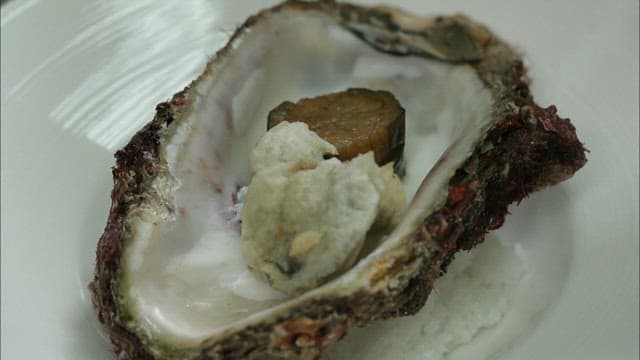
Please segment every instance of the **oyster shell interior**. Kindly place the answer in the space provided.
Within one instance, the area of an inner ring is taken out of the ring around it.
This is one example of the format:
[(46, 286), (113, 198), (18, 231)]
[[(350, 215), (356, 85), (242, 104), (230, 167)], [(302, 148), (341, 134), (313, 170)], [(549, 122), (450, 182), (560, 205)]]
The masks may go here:
[[(131, 216), (134, 240), (125, 245), (121, 267), (121, 307), (127, 308), (137, 332), (180, 347), (195, 346), (216, 334), (244, 326), (297, 302), (326, 292), (347, 293), (363, 285), (370, 266), (383, 251), (403, 251), (395, 246), (403, 236), (412, 232), (432, 206), (446, 196), (446, 184), (453, 171), (461, 164), (481, 137), (490, 119), (492, 96), (469, 66), (447, 64), (434, 59), (394, 56), (376, 51), (322, 13), (301, 16), (280, 11), (257, 23), (232, 40), (233, 50), (223, 54), (217, 63), (194, 83), (192, 105), (181, 121), (167, 130), (168, 142), (159, 155), (166, 160), (168, 169), (153, 181), (153, 196)], [(265, 131), (268, 111), (284, 100), (315, 96), (351, 87), (391, 90), (406, 110), (405, 187), (410, 206), (401, 223), (379, 248), (338, 279), (295, 298), (289, 298), (250, 276), (241, 257), (236, 192), (250, 182), (249, 153), (258, 139)], [(446, 160), (436, 163), (446, 151)]]

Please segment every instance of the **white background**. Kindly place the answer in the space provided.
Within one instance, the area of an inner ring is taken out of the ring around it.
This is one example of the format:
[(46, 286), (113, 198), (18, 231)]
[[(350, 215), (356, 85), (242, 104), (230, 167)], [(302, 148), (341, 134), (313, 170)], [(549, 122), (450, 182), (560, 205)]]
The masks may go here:
[[(105, 223), (109, 203), (111, 154), (152, 117), (155, 104), (168, 98), (197, 75), (205, 63), (242, 19), (275, 1), (170, 0), (164, 1), (11, 0), (1, 6), (1, 31), (2, 261), (1, 265), (2, 357), (8, 359), (112, 359), (108, 346), (99, 338), (85, 288), (92, 271), (95, 245)], [(448, 13), (460, 11), (490, 26), (493, 31), (518, 47), (528, 62), (534, 96), (541, 105), (557, 104), (561, 115), (570, 117), (590, 152), (588, 165), (572, 180), (562, 185), (563, 198), (569, 199), (566, 213), (554, 220), (523, 219), (535, 209), (544, 209), (544, 193), (526, 201), (514, 213), (513, 223), (533, 222), (531, 229), (547, 227), (546, 221), (562, 222), (571, 225), (571, 262), (567, 279), (556, 303), (530, 332), (502, 357), (506, 359), (638, 359), (638, 1), (394, 1), (395, 5), (420, 13)]]

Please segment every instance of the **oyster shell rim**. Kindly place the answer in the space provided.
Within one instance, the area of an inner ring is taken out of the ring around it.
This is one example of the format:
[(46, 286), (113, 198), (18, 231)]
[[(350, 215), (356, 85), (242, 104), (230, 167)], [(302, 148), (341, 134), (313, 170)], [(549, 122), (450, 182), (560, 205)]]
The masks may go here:
[[(113, 169), (114, 186), (107, 224), (98, 244), (95, 275), (90, 287), (97, 316), (120, 354), (135, 359), (175, 356), (190, 358), (230, 358), (268, 352), (289, 356), (316, 357), (329, 344), (338, 340), (351, 327), (373, 319), (393, 317), (415, 313), (424, 305), (434, 280), (443, 273), (457, 250), (470, 248), (482, 241), (486, 232), (501, 226), (510, 202), (519, 201), (533, 191), (569, 178), (586, 163), (585, 150), (568, 119), (558, 118), (554, 106), (544, 109), (535, 104), (529, 91), (525, 68), (518, 54), (485, 28), (460, 15), (418, 18), (387, 7), (370, 8), (327, 0), (318, 2), (288, 1), (250, 17), (237, 29), (228, 42), (210, 61), (201, 75), (169, 101), (158, 105), (154, 119), (135, 135), (124, 148), (116, 153), (116, 165)], [(121, 252), (131, 230), (127, 220), (138, 204), (156, 196), (151, 182), (160, 174), (169, 172), (160, 151), (162, 139), (171, 129), (171, 124), (187, 116), (191, 108), (190, 88), (212, 73), (216, 65), (233, 47), (235, 41), (260, 18), (285, 9), (295, 11), (320, 11), (376, 49), (386, 53), (430, 57), (449, 62), (469, 64), (492, 94), (494, 101), (491, 128), (474, 148), (462, 168), (479, 167), (482, 160), (495, 156), (493, 168), (515, 164), (503, 179), (497, 179), (500, 185), (514, 185), (504, 193), (475, 172), (451, 176), (446, 197), (404, 243), (409, 250), (400, 255), (387, 255), (392, 264), (379, 276), (397, 278), (399, 283), (393, 290), (387, 288), (330, 299), (317, 298), (305, 304), (305, 309), (293, 309), (286, 317), (266, 319), (263, 323), (239, 329), (231, 329), (204, 342), (198, 349), (177, 349), (168, 344), (149, 341), (144, 334), (135, 334), (129, 325), (130, 315), (120, 299), (119, 286)], [(513, 134), (534, 136), (539, 142), (519, 159), (499, 153), (520, 140)], [(362, 27), (369, 27), (387, 33), (387, 38), (368, 38)], [(486, 143), (492, 143), (492, 149), (485, 151)]]

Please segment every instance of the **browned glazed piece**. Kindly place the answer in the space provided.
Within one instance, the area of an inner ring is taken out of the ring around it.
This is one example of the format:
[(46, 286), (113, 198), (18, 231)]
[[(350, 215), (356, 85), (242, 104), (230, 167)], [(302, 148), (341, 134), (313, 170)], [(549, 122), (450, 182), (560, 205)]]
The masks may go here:
[(298, 121), (306, 123), (310, 129), (337, 148), (340, 160), (345, 161), (349, 160), (360, 154), (373, 150), (376, 163), (381, 166), (392, 161), (397, 173), (401, 162), (404, 146), (405, 124), (405, 112), (392, 93), (385, 91), (377, 91), (359, 88), (354, 88), (344, 91), (311, 98), (304, 98), (295, 103), (287, 101), (280, 104), (269, 113), (268, 120), (268, 130), (283, 121), (294, 122)]

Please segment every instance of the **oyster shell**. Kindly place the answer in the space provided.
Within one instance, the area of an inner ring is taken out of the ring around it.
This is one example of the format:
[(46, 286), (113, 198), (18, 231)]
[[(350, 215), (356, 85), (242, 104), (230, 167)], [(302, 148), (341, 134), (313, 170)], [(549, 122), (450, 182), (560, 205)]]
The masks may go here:
[[(482, 241), (486, 232), (501, 226), (509, 204), (538, 189), (566, 179), (585, 164), (585, 151), (569, 121), (558, 117), (554, 107), (540, 108), (531, 98), (521, 57), (485, 28), (462, 16), (421, 18), (390, 8), (370, 8), (326, 1), (308, 3), (289, 1), (248, 18), (191, 85), (157, 107), (155, 118), (132, 138), (125, 148), (117, 152), (111, 210), (105, 230), (98, 244), (95, 277), (90, 286), (96, 311), (119, 355), (125, 358), (172, 358), (195, 359), (251, 358), (267, 354), (289, 357), (315, 358), (352, 328), (371, 320), (413, 314), (424, 305), (434, 280), (443, 273), (458, 249), (468, 249)], [(236, 194), (250, 180), (248, 153), (264, 130), (268, 111), (284, 100), (316, 95), (355, 86), (393, 91), (406, 109), (405, 186), (410, 204), (399, 225), (377, 249), (335, 280), (290, 299), (247, 276), (240, 252)]]

